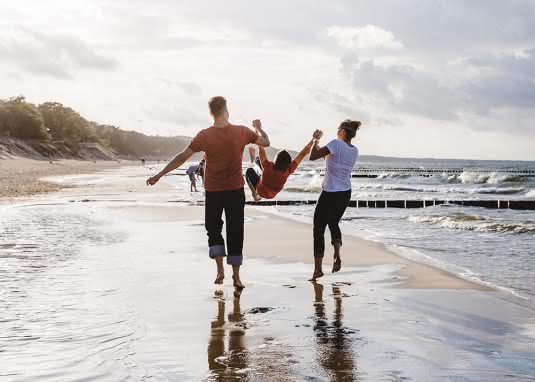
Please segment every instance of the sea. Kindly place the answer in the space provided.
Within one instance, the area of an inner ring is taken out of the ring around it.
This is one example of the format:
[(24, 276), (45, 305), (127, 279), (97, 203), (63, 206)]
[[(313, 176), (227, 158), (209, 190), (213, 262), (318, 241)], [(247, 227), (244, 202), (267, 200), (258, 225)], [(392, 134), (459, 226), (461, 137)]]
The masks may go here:
[[(446, 204), (414, 209), (390, 208), (348, 208), (342, 220), (342, 224), (348, 232), (370, 240), (383, 243), (399, 255), (442, 268), (468, 279), (477, 281), (502, 290), (522, 299), (535, 301), (535, 210), (492, 209)], [(535, 200), (535, 162), (523, 161), (500, 161), (363, 157), (357, 161), (354, 170), (356, 174), (370, 169), (377, 177), (352, 177), (352, 200)], [(323, 161), (303, 163), (289, 179), (284, 190), (274, 199), (280, 201), (288, 200), (299, 201), (317, 200), (321, 191), (324, 166)], [(296, 205), (268, 207), (282, 214), (303, 220), (312, 221), (314, 205)], [(176, 186), (178, 200), (203, 200), (203, 193), (190, 193), (187, 177), (181, 176), (171, 177), (165, 179)], [(528, 173), (532, 172), (532, 176), (519, 176), (519, 172)], [(182, 174), (184, 170), (178, 170), (175, 174)], [(246, 186), (246, 194), (251, 198)]]

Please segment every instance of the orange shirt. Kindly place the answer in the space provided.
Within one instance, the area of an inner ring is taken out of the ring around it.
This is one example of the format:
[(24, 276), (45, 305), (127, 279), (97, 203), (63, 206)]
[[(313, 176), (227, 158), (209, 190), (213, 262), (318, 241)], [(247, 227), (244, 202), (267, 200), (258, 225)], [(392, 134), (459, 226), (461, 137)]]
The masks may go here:
[(189, 146), (192, 151), (197, 152), (203, 151), (206, 155), (205, 176), (205, 191), (221, 191), (241, 189), (244, 185), (244, 181), (242, 173), (242, 163), (243, 151), (246, 145), (256, 142), (258, 136), (254, 131), (244, 126), (234, 125), (229, 125), (220, 129), (213, 126), (202, 130), (194, 137)]
[(274, 163), (270, 161), (266, 161), (262, 163), (263, 170), (261, 178), (257, 186), (257, 191), (260, 196), (267, 199), (272, 199), (282, 190), (289, 176), (295, 171), (298, 166), (297, 161), (292, 161), (290, 167), (284, 171), (282, 171), (276, 168)]

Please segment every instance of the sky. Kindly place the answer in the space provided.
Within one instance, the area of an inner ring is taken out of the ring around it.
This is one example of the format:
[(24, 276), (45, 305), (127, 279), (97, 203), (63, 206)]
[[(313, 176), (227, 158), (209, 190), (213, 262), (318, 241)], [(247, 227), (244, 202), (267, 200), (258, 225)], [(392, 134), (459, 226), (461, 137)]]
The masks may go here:
[(315, 129), (323, 129), (327, 138), (335, 137), (338, 124), (346, 118), (360, 120), (363, 124), (356, 141), (362, 154), (414, 157), (535, 160), (535, 1), (507, 0), (347, 0), (194, 1), (184, 0), (92, 0), (0, 1), (0, 99), (23, 94), (30, 102), (58, 101), (73, 108), (91, 120), (149, 134), (191, 136), (211, 124), (206, 101), (215, 94), (227, 97), (232, 123), (250, 125), (253, 119), (260, 118), (275, 147), (301, 149)]

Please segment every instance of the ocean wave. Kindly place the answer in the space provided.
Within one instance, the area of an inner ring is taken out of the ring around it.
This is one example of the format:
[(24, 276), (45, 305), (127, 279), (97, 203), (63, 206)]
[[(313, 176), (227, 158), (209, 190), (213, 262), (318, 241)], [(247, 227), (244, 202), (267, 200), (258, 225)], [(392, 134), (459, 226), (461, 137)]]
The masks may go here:
[[(378, 184), (366, 184), (362, 185), (358, 185), (354, 186), (354, 189), (359, 190), (363, 190), (370, 189), (374, 190), (393, 191), (418, 192), (425, 193), (435, 193), (458, 194), (490, 194), (509, 195), (521, 193), (525, 191), (525, 187), (483, 187), (471, 188), (435, 186), (436, 187), (424, 186)], [(531, 195), (535, 197), (535, 194)]]
[(526, 193), (525, 197), (528, 198), (535, 198), (535, 190), (530, 190), (530, 191)]
[(525, 188), (521, 187), (481, 187), (483, 188), (478, 188), (470, 190), (470, 193), (483, 194), (499, 194), (506, 195), (517, 194), (521, 193), (525, 191)]
[[(524, 183), (530, 180), (529, 179), (511, 174), (499, 173), (495, 172), (491, 173), (481, 173), (473, 171), (465, 171), (460, 174), (446, 174), (448, 173), (435, 174), (425, 178), (430, 179), (438, 180), (439, 183), (456, 184), (487, 184), (498, 185), (506, 183)], [(408, 174), (390, 173), (383, 173), (378, 176), (377, 179), (414, 179), (416, 184), (417, 183), (421, 182), (422, 177)]]
[(444, 228), (450, 229), (482, 232), (519, 234), (528, 233), (535, 233), (535, 224), (526, 222), (517, 223), (505, 222), (497, 222), (481, 216), (464, 214), (460, 213), (449, 216), (412, 216), (408, 217), (408, 221), (415, 223), (427, 223), (440, 226)]
[(296, 192), (315, 193), (321, 192), (322, 186), (322, 177), (315, 172), (308, 172), (310, 173), (299, 175), (284, 187), (286, 191)]
[(463, 184), (494, 184), (494, 185), (506, 183), (521, 183), (526, 181), (526, 178), (521, 177), (510, 174), (501, 174), (496, 172), (488, 174), (483, 174), (476, 172), (466, 171), (459, 175), (459, 178)]

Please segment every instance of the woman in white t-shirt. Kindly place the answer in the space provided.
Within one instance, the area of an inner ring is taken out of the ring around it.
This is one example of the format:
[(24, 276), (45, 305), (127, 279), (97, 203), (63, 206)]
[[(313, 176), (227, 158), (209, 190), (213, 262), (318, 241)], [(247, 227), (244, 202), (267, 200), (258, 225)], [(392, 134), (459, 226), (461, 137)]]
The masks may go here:
[(316, 206), (314, 216), (314, 251), (315, 267), (311, 282), (323, 276), (322, 265), (325, 248), (324, 236), (327, 225), (331, 234), (331, 242), (334, 248), (334, 260), (332, 272), (338, 272), (341, 268), (340, 248), (342, 244), (342, 235), (339, 227), (339, 223), (349, 203), (351, 196), (351, 176), (353, 167), (358, 157), (358, 148), (351, 143), (361, 125), (360, 121), (345, 120), (338, 127), (337, 139), (331, 140), (326, 146), (320, 147), (318, 141), (323, 136), (323, 132), (318, 130), (314, 133), (315, 143), (311, 151), (310, 160), (315, 160), (326, 157), (326, 169), (322, 187), (322, 192)]

